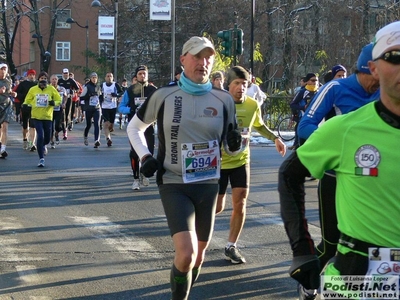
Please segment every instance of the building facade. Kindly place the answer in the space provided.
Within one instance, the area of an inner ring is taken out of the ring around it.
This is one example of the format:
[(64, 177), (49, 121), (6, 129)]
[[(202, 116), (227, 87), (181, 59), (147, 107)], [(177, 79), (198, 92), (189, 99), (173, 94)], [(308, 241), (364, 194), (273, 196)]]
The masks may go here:
[(76, 0), (63, 2), (56, 7), (52, 7), (54, 1), (49, 0), (37, 1), (38, 7), (29, 12), (31, 17), (22, 17), (16, 32), (13, 55), (14, 62), (17, 69), (17, 75), (23, 76), (28, 69), (34, 69), (38, 72), (44, 70), (51, 74), (56, 74), (61, 75), (63, 69), (67, 68), (69, 71), (74, 73), (76, 79), (81, 83), (96, 67), (97, 61), (95, 57), (98, 55), (102, 43), (98, 38), (98, 33), (97, 22), (99, 14), (99, 9), (91, 6), (91, 1), (83, 0)]

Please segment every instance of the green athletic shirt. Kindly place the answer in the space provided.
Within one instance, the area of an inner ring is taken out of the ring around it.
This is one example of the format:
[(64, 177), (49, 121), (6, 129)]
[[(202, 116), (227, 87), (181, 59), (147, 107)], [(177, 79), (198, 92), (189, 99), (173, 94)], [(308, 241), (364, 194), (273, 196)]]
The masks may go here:
[[(297, 149), (297, 154), (300, 160), (315, 178), (322, 178), (325, 170), (335, 170), (337, 177), (336, 202), (338, 225), (339, 230), (343, 233), (354, 238), (383, 247), (400, 247), (399, 233), (400, 229), (399, 215), (400, 207), (400, 175), (399, 169), (400, 153), (399, 146), (400, 130), (389, 125), (380, 118), (376, 111), (374, 101), (353, 112), (330, 119), (314, 132), (306, 142), (306, 143)], [(344, 251), (343, 246), (338, 251)]]
[(257, 130), (260, 134), (266, 138), (274, 141), (277, 138), (274, 134), (264, 123), (262, 118), (260, 106), (256, 100), (248, 96), (247, 95), (242, 103), (235, 103), (237, 124), (238, 124), (238, 129), (242, 131), (246, 128), (250, 131), (247, 139), (242, 137), (242, 149), (245, 149), (237, 154), (232, 156), (227, 154), (222, 146), (222, 158), (221, 169), (231, 169), (239, 167), (245, 164), (250, 162), (250, 148), (249, 146), (252, 127)]

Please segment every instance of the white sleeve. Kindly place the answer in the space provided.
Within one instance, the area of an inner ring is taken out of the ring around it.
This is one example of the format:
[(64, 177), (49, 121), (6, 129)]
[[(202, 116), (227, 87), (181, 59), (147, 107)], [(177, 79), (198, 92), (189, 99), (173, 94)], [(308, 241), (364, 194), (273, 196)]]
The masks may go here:
[(267, 97), (265, 93), (263, 92), (259, 86), (258, 87), (257, 92), (261, 100), (261, 102), (264, 102)]
[[(83, 88), (83, 90), (81, 94), (80, 93), (80, 97), (82, 97), (86, 95), (88, 90), (86, 84)], [(65, 88), (64, 88), (66, 95), (67, 93), (67, 92)]]
[(144, 132), (150, 125), (143, 122), (138, 118), (136, 114), (134, 116), (129, 123), (127, 127), (127, 134), (130, 142), (140, 159), (146, 155), (151, 154), (147, 147), (146, 138), (145, 140)]

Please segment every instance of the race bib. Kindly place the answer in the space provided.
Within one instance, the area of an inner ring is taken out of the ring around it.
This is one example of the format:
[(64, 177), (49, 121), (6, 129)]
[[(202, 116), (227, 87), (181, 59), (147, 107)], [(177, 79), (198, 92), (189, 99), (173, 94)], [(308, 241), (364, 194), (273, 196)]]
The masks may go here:
[(98, 106), (99, 104), (99, 97), (97, 96), (91, 96), (89, 100), (89, 105), (92, 106)]
[(110, 103), (113, 101), (113, 97), (112, 97), (111, 93), (106, 93), (108, 94), (104, 94), (104, 101)]
[(188, 183), (201, 181), (213, 179), (219, 179), (220, 175), (220, 150), (219, 146), (218, 141), (215, 140), (206, 142), (198, 143), (185, 143), (181, 144), (182, 160), (182, 175), (184, 183)]
[(143, 104), (146, 99), (146, 97), (135, 97), (134, 99), (135, 105), (139, 107)]
[(36, 106), (39, 107), (46, 107), (48, 106), (49, 96), (50, 95), (44, 94), (37, 94), (36, 97)]

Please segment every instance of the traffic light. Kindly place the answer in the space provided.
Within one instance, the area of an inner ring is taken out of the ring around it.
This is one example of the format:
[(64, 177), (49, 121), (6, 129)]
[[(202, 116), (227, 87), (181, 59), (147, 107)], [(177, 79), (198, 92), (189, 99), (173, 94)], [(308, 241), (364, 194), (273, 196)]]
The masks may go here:
[(236, 51), (236, 55), (242, 55), (244, 50), (243, 47), (243, 31), (242, 29), (238, 29), (236, 30), (237, 36)]
[(232, 56), (233, 36), (233, 35), (231, 30), (222, 30), (224, 31), (219, 31), (217, 34), (217, 36), (223, 40), (221, 44), (222, 47), (221, 54), (228, 57)]

